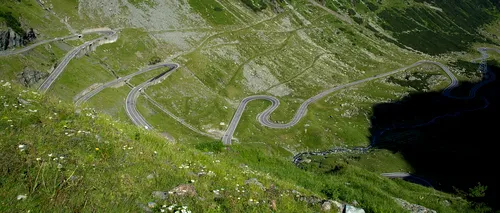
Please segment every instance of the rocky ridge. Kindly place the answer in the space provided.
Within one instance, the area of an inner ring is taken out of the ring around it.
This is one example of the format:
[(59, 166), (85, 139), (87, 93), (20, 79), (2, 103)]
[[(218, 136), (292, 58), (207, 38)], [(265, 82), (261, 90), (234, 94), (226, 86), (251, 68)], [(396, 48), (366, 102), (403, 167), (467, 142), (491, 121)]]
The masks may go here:
[(36, 39), (36, 34), (33, 29), (30, 29), (26, 34), (21, 36), (20, 34), (16, 33), (13, 29), (9, 28), (5, 29), (4, 30), (0, 29), (0, 51), (22, 46), (23, 46), (32, 41)]

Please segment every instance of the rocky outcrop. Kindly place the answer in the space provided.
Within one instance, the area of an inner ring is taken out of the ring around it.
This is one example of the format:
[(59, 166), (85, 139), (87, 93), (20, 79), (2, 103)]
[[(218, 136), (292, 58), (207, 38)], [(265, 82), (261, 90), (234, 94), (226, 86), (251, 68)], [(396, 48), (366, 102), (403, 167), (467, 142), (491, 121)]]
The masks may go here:
[(304, 196), (302, 195), (298, 192), (294, 190), (293, 189), (292, 194), (295, 194), (295, 199), (299, 201), (305, 202), (310, 205), (319, 205), (321, 209), (322, 212), (331, 212), (333, 209), (335, 212), (346, 213), (365, 213), (365, 212), (362, 208), (356, 207), (354, 206), (359, 204), (355, 200), (352, 204), (351, 202), (352, 205), (337, 201), (333, 200), (327, 200), (314, 196)]
[(15, 47), (24, 45), (24, 41), (23, 37), (18, 34), (11, 29), (9, 27), (7, 30), (1, 31), (0, 32), (0, 50), (4, 50)]
[(46, 76), (47, 78), (48, 73), (35, 70), (27, 68), (24, 71), (17, 74), (17, 78), (19, 82), (23, 85), (27, 87), (30, 87), (39, 82), (40, 80), (45, 78)]
[(436, 211), (427, 208), (416, 204), (412, 204), (407, 201), (403, 200), (404, 199), (395, 198), (396, 202), (402, 207), (412, 213), (436, 213)]
[(293, 158), (293, 162), (295, 165), (300, 167), (301, 162), (302, 163), (309, 163), (312, 161), (308, 158), (311, 156), (324, 156), (332, 154), (347, 153), (353, 153), (362, 154), (366, 153), (370, 151), (371, 146), (367, 146), (369, 147), (363, 147), (347, 148), (339, 147), (324, 151), (312, 152), (314, 151), (305, 152), (296, 154)]
[(24, 35), (20, 35), (10, 28), (5, 29), (7, 30), (0, 30), (0, 50), (5, 50), (16, 47), (23, 46), (28, 43), (36, 39), (36, 34), (33, 29), (31, 29)]
[(182, 197), (186, 196), (191, 197), (197, 196), (197, 193), (194, 186), (190, 184), (182, 184), (169, 191), (169, 194), (171, 194)]

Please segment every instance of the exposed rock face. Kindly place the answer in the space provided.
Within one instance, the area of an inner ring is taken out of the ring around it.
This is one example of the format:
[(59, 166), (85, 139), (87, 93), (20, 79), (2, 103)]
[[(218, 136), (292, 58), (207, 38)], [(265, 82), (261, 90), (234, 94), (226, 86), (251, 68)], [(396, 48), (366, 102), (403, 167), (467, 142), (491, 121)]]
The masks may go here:
[(25, 69), (23, 72), (19, 73), (18, 73), (17, 77), (20, 83), (25, 86), (28, 87), (30, 87), (46, 77), (47, 77), (48, 73), (30, 69)]
[(0, 50), (5, 50), (16, 47), (23, 46), (29, 42), (35, 40), (36, 38), (36, 34), (33, 29), (31, 29), (24, 35), (20, 35), (10, 28), (5, 29), (7, 30), (0, 30)]
[(416, 204), (412, 204), (402, 199), (396, 198), (395, 197), (396, 202), (400, 205), (405, 209), (411, 212), (412, 213), (436, 213), (436, 211), (427, 208)]

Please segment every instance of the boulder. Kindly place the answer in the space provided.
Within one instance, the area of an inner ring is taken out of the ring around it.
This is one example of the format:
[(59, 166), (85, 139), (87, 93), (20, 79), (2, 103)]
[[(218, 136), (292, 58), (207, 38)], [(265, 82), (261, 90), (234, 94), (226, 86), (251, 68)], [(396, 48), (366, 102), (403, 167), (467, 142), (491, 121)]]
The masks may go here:
[(153, 197), (159, 199), (163, 200), (167, 199), (168, 195), (168, 193), (167, 192), (159, 191), (153, 191), (152, 194)]
[(328, 201), (325, 201), (321, 206), (321, 211), (328, 212), (330, 212), (332, 208), (332, 204)]
[(337, 212), (341, 212), (340, 213), (344, 212), (344, 204), (341, 203), (337, 201), (333, 200), (329, 200), (330, 203), (336, 208)]
[(35, 70), (27, 68), (25, 68), (23, 72), (17, 74), (18, 81), (23, 85), (27, 87), (30, 87), (37, 83), (48, 76), (48, 73)]
[(197, 193), (194, 186), (190, 184), (181, 184), (170, 191), (173, 195), (182, 196), (186, 196), (193, 197), (197, 195)]
[(363, 209), (354, 207), (354, 206), (349, 205), (345, 205), (345, 211), (343, 212), (348, 213), (365, 213), (365, 211)]

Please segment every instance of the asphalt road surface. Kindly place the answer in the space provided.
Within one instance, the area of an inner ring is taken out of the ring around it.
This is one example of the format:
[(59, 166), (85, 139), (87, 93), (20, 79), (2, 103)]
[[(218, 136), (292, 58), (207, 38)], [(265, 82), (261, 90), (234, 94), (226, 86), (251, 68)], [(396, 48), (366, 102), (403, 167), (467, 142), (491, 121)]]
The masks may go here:
[(153, 84), (168, 76), (172, 71), (176, 70), (180, 66), (177, 64), (166, 64), (170, 69), (151, 79), (133, 88), (129, 93), (126, 99), (126, 104), (125, 106), (127, 114), (134, 124), (140, 127), (144, 128), (148, 130), (153, 129), (153, 126), (149, 124), (143, 116), (138, 112), (137, 107), (137, 100), (139, 96), (141, 91), (142, 91), (152, 84)]

